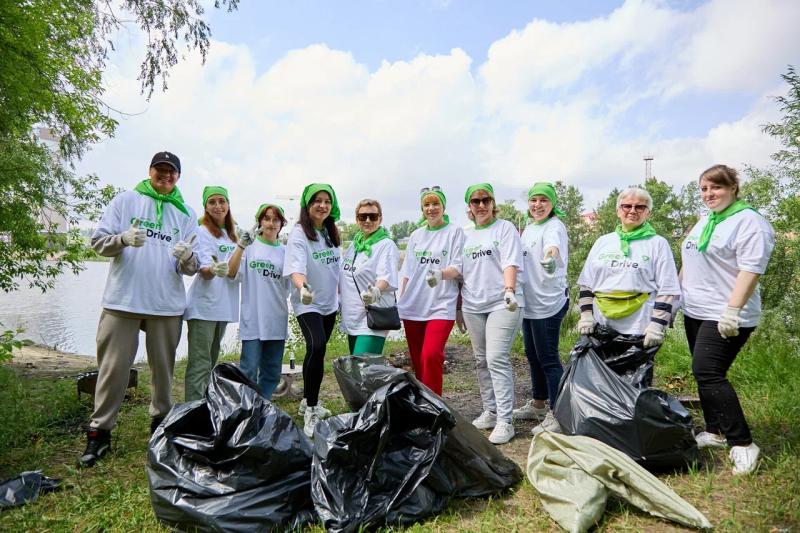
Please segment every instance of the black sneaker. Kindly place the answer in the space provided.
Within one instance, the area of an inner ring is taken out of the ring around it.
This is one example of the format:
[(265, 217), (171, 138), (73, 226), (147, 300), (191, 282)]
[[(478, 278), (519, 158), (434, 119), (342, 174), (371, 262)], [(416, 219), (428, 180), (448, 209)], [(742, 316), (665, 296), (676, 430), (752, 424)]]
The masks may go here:
[(161, 416), (157, 417), (153, 417), (151, 418), (150, 429), (150, 435), (152, 436), (165, 417), (164, 416)]
[(104, 456), (111, 449), (111, 432), (107, 430), (97, 429), (90, 429), (87, 433), (87, 445), (83, 454), (79, 459), (79, 467), (93, 467), (97, 460)]

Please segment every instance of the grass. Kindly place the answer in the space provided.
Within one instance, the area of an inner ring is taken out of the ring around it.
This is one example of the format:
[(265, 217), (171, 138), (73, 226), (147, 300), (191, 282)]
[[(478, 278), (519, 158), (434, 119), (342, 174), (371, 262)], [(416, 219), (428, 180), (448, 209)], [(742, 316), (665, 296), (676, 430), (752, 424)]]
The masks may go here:
[[(46, 476), (63, 478), (67, 488), (57, 493), (44, 495), (35, 503), (0, 513), (0, 531), (165, 531), (152, 514), (144, 466), (148, 435), (149, 371), (140, 372), (140, 387), (131, 393), (122, 408), (118, 427), (114, 431), (113, 452), (91, 470), (77, 470), (74, 463), (85, 444), (81, 426), (92, 410), (87, 398), (78, 402), (72, 379), (21, 378), (5, 366), (0, 371), (0, 477), (11, 477), (25, 470), (43, 469)], [(755, 475), (732, 477), (725, 451), (703, 452), (703, 463), (684, 472), (660, 476), (663, 481), (703, 512), (720, 531), (800, 531), (800, 500), (796, 493), (800, 484), (800, 358), (778, 318), (768, 315), (730, 371), (763, 458)], [(442, 514), (404, 529), (389, 528), (385, 531), (559, 531), (542, 507), (535, 489), (525, 480), (506, 494), (495, 498), (453, 501)], [(680, 328), (671, 330), (666, 343), (657, 356), (656, 373), (657, 385), (676, 395), (697, 394), (683, 333)], [(611, 501), (597, 531), (673, 531), (682, 529), (640, 513), (626, 503)], [(345, 410), (329, 365), (321, 393), (326, 405), (337, 413)], [(445, 375), (445, 391), (478, 394), (475, 375)], [(523, 434), (501, 449), (524, 468), (529, 439)], [(338, 334), (328, 347), (329, 361), (346, 352), (346, 340)], [(182, 398), (183, 362), (176, 367), (175, 398)], [(275, 402), (293, 416), (296, 412), (297, 400), (279, 399)], [(565, 326), (561, 344), (565, 356), (575, 339)], [(404, 351), (404, 342), (389, 341), (384, 353)], [(450, 344), (468, 346), (466, 336), (453, 335)], [(514, 345), (514, 358), (522, 358), (520, 342)], [(307, 531), (322, 532), (321, 526), (311, 526)], [(698, 425), (703, 415), (694, 412)]]

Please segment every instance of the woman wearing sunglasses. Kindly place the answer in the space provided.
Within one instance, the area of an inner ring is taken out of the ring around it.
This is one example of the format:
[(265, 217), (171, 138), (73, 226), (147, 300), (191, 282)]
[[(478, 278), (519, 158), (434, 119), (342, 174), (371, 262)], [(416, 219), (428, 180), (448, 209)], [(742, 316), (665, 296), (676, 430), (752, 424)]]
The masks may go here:
[(330, 411), (318, 404), (320, 388), (323, 376), (326, 346), (333, 330), (339, 305), (338, 288), (340, 265), (340, 238), (335, 222), (340, 218), (340, 210), (334, 190), (329, 184), (314, 183), (305, 187), (301, 197), (301, 206), (298, 222), (291, 231), (288, 241), (283, 273), (291, 279), (291, 303), (306, 343), (306, 354), (303, 363), (304, 397), (299, 410), (304, 416), (304, 432), (310, 438), (319, 419), (330, 415)]
[[(607, 326), (622, 334), (643, 335), (642, 344), (645, 349), (652, 349), (648, 356), (653, 357), (664, 340), (665, 332), (671, 318), (673, 299), (681, 295), (673, 254), (668, 243), (647, 221), (652, 210), (652, 198), (646, 190), (634, 187), (620, 193), (616, 202), (619, 221), (614, 232), (602, 236), (593, 244), (578, 279), (580, 316), (577, 328), (581, 335), (592, 335), (597, 324)], [(553, 419), (546, 429), (558, 431), (558, 423)], [(643, 383), (649, 387), (652, 380), (652, 367)]]
[[(566, 227), (559, 217), (565, 215), (557, 206), (556, 190), (552, 184), (541, 182), (533, 185), (528, 192), (528, 214), (531, 222), (526, 227), (521, 237), (525, 267), (525, 274), (522, 279), (525, 302), (523, 314), (523, 340), (531, 376), (533, 399), (514, 411), (515, 418), (550, 422), (555, 420), (545, 404), (545, 400), (549, 401), (550, 410), (555, 405), (563, 369), (559, 354), (559, 340), (561, 323), (568, 309), (567, 274), (568, 250), (568, 237)], [(541, 428), (544, 423), (536, 427)]]
[(412, 233), (407, 244), (404, 262), (401, 269), (402, 287), (398, 310), (403, 322), (411, 358), (417, 378), (437, 394), (442, 395), (444, 348), (457, 316), (457, 303), (459, 290), (457, 280), (461, 272), (464, 231), (459, 227), (449, 223), (449, 217), (445, 214), (446, 196), (439, 186), (420, 190), (420, 198), (422, 214), (421, 226)]
[(469, 217), (474, 223), (474, 228), (467, 230), (462, 256), (463, 285), (461, 290), (463, 315), (476, 359), (477, 372), (483, 407), (483, 413), (471, 423), (480, 429), (494, 429), (488, 439), (495, 444), (502, 444), (511, 440), (515, 434), (512, 422), (514, 398), (513, 375), (509, 355), (513, 341), (522, 323), (522, 295), (521, 284), (517, 282), (517, 275), (523, 268), (521, 243), (518, 230), (509, 222), (495, 218), (498, 212), (492, 186), (486, 182), (468, 187), (465, 195)]
[(367, 324), (365, 305), (388, 307), (395, 305), (394, 291), (397, 287), (397, 267), (399, 263), (399, 254), (398, 249), (386, 230), (381, 226), (382, 214), (380, 203), (376, 200), (364, 199), (357, 204), (355, 211), (356, 221), (360, 228), (343, 257), (339, 281), (339, 287), (341, 302), (341, 327), (348, 336), (349, 350), (352, 355), (365, 354), (381, 354), (384, 346), (387, 331), (371, 330)]

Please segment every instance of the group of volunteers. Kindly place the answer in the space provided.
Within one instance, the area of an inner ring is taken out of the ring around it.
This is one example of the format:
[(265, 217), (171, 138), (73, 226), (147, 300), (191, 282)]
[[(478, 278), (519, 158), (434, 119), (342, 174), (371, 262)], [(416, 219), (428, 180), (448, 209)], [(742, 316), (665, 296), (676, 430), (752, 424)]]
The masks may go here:
[[(561, 431), (553, 413), (563, 369), (559, 353), (560, 325), (569, 308), (567, 231), (552, 183), (535, 183), (528, 192), (528, 223), (521, 235), (514, 225), (499, 218), (493, 187), (485, 182), (468, 187), (464, 196), (471, 225), (467, 230), (449, 222), (445, 192), (437, 186), (423, 188), (419, 195), (422, 218), (408, 241), (401, 266), (399, 250), (382, 224), (382, 204), (369, 198), (358, 202), (354, 213), (359, 230), (344, 253), (336, 223), (342, 214), (332, 186), (314, 182), (303, 189), (298, 219), (284, 246), (277, 237), (288, 222), (282, 207), (266, 201), (256, 209), (251, 230), (238, 230), (231, 214), (227, 190), (219, 185), (203, 189), (203, 211), (199, 219), (175, 187), (181, 172), (180, 159), (170, 152), (158, 152), (150, 161), (149, 178), (112, 199), (92, 237), (92, 247), (100, 254), (112, 258), (97, 333), (98, 382), (81, 466), (91, 466), (107, 452), (138, 346), (139, 332), (144, 330), (148, 362), (152, 372), (150, 413), (152, 433), (170, 410), (173, 370), (183, 319), (188, 327), (188, 360), (185, 379), (185, 401), (202, 399), (228, 323), (239, 321), (241, 369), (269, 398), (280, 381), (289, 317), (289, 300), (305, 340), (302, 413), (305, 434), (312, 438), (317, 422), (331, 414), (319, 401), (327, 345), (338, 315), (352, 355), (382, 353), (387, 333), (369, 320), (368, 309), (395, 308), (403, 326), (415, 375), (435, 393), (442, 395), (445, 345), (454, 325), (468, 332), (475, 358), (483, 411), (472, 424), (488, 431), (491, 443), (502, 444), (514, 438), (514, 418), (541, 420), (533, 431)], [(696, 437), (699, 447), (729, 447), (735, 473), (752, 471), (760, 454), (726, 372), (760, 319), (758, 279), (766, 268), (775, 238), (770, 223), (740, 199), (736, 170), (718, 164), (699, 176), (700, 194), (710, 212), (699, 220), (681, 246), (682, 268), (678, 274), (668, 241), (648, 222), (653, 206), (648, 191), (629, 187), (617, 197), (617, 229), (594, 242), (579, 277), (579, 333), (590, 336), (599, 323), (624, 334), (641, 335), (643, 348), (658, 349), (677, 307), (681, 306), (706, 426)], [(520, 328), (530, 372), (532, 398), (516, 409), (510, 351)], [(195, 276), (187, 295), (182, 276)]]

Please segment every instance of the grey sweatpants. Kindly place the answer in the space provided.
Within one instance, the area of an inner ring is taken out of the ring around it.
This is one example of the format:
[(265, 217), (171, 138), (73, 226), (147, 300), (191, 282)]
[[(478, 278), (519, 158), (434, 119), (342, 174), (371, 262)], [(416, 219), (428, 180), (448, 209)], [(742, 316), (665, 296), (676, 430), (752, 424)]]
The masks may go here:
[(139, 331), (144, 331), (148, 361), (151, 372), (151, 401), (149, 412), (151, 417), (165, 416), (172, 406), (171, 387), (177, 346), (180, 339), (182, 316), (163, 316), (143, 315), (103, 309), (99, 321), (97, 335), (97, 355), (99, 372), (95, 394), (95, 407), (89, 426), (94, 429), (112, 429), (116, 424), (119, 410), (124, 399), (130, 372), (138, 349)]
[(514, 392), (513, 373), (509, 354), (516, 335), (520, 329), (523, 318), (521, 308), (512, 313), (505, 308), (487, 313), (463, 313), (464, 319), (470, 338), (475, 357), (480, 391), (484, 410), (496, 413), (497, 419), (512, 423), (514, 400)]

